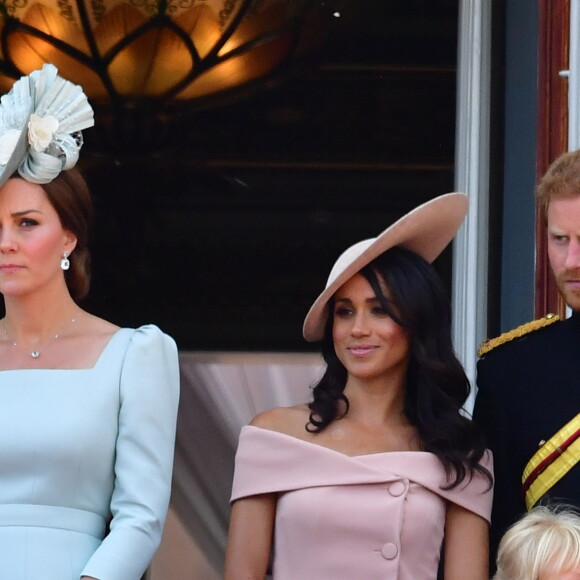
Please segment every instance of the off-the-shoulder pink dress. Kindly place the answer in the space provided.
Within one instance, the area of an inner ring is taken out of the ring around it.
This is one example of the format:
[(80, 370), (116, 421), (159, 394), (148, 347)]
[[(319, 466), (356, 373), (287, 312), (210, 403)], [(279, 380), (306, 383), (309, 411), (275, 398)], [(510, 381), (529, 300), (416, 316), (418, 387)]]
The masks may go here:
[[(274, 545), (274, 580), (436, 580), (443, 538), (447, 502), (453, 502), (490, 521), (492, 494), (486, 478), (477, 473), (452, 490), (442, 489), (447, 483), (443, 466), (434, 454), (423, 452), (386, 452), (353, 457), (288, 435), (252, 426), (242, 428), (237, 452), (232, 501), (257, 494), (278, 493)], [(491, 455), (486, 455), (484, 465), (491, 470)]]

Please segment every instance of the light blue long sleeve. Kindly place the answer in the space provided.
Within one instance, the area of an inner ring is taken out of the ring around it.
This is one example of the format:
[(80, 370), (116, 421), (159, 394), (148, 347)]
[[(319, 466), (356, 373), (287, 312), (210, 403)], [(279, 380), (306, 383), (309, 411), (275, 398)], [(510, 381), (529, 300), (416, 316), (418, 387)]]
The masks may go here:
[(80, 574), (104, 580), (140, 580), (160, 542), (170, 496), (176, 422), (179, 393), (179, 370), (176, 344), (155, 326), (149, 325), (135, 330), (127, 346), (119, 381), (118, 435), (115, 448), (114, 483), (110, 506), (113, 518), (110, 524), (110, 531)]

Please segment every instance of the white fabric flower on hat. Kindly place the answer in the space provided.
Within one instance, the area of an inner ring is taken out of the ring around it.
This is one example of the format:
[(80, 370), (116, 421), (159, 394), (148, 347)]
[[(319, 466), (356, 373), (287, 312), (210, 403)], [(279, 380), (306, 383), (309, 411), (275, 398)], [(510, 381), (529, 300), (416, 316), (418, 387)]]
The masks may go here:
[(44, 64), (42, 68), (22, 77), (15, 82), (11, 90), (0, 97), (0, 187), (17, 171), (20, 176), (32, 183), (45, 184), (50, 182), (58, 176), (61, 171), (71, 169), (76, 164), (83, 141), (81, 131), (94, 125), (93, 111), (81, 87), (59, 76), (56, 67), (51, 64)]
[(10, 129), (0, 136), (0, 166), (3, 166), (7, 164), (16, 147), (20, 135), (20, 131), (17, 129)]
[(59, 122), (56, 117), (49, 115), (43, 117), (36, 114), (32, 113), (28, 124), (28, 139), (31, 146), (34, 150), (39, 152), (45, 150), (53, 140), (54, 134), (59, 130)]

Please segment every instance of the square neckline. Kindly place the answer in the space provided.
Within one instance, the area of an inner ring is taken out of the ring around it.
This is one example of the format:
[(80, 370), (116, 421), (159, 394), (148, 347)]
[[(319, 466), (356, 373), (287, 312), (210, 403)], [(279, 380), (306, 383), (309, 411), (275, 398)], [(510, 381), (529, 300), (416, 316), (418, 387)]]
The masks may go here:
[(47, 372), (85, 372), (94, 371), (101, 363), (110, 349), (113, 342), (115, 342), (116, 337), (123, 333), (123, 331), (131, 331), (135, 329), (120, 327), (111, 335), (102, 349), (94, 363), (91, 367), (73, 368), (48, 368), (44, 367), (36, 368), (26, 368), (4, 369), (0, 370), (0, 373), (29, 371), (36, 372), (40, 371)]

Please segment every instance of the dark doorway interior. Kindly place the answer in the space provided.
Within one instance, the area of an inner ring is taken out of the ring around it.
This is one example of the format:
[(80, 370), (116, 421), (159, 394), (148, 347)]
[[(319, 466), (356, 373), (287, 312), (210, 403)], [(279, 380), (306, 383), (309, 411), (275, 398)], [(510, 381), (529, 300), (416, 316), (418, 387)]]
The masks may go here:
[[(173, 147), (159, 153), (141, 152), (137, 142), (130, 155), (91, 154), (91, 143), (87, 137), (89, 160), (84, 169), (95, 196), (97, 212), (93, 238), (93, 286), (86, 307), (120, 324), (132, 326), (153, 321), (175, 337), (183, 350), (308, 350), (301, 336), (301, 322), (312, 300), (322, 288), (333, 261), (348, 244), (377, 234), (412, 206), (453, 188), (458, 0), (409, 0), (402, 2), (359, 0), (346, 5), (340, 25), (311, 56), (311, 62), (279, 81), (266, 83), (262, 89), (208, 108), (181, 113)], [(450, 278), (450, 251), (436, 263), (445, 278)]]

